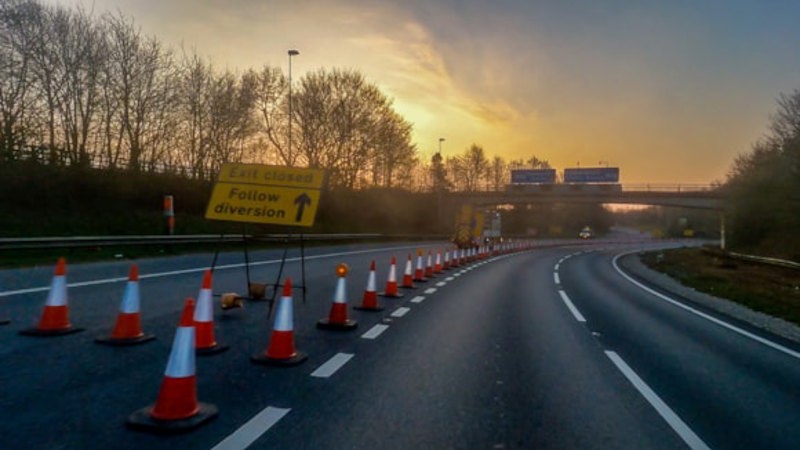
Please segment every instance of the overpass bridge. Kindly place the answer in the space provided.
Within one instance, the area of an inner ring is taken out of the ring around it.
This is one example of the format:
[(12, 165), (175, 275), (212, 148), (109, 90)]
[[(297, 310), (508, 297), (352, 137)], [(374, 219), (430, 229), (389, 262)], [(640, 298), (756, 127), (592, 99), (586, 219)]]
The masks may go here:
[(486, 206), (508, 204), (563, 203), (626, 204), (636, 204), (678, 207), (724, 211), (726, 195), (715, 186), (709, 185), (689, 185), (685, 184), (661, 185), (640, 184), (632, 185), (608, 184), (520, 184), (518, 185), (508, 185), (504, 191), (490, 191), (456, 192), (443, 194), (442, 201), (451, 205), (468, 203), (477, 206)]

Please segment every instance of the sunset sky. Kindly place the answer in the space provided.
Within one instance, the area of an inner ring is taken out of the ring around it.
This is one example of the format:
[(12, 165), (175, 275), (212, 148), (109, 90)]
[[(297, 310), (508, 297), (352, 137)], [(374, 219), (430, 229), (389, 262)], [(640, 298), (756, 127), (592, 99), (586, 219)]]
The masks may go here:
[(295, 81), (306, 71), (335, 68), (356, 68), (394, 100), (396, 110), (414, 125), (414, 139), (423, 158), (429, 158), (437, 149), (440, 136), (446, 139), (442, 146), (445, 157), (461, 153), (474, 142), (484, 147), (489, 156), (548, 159), (555, 168), (605, 165), (620, 166), (622, 183), (706, 183), (724, 178), (735, 156), (746, 151), (764, 134), (778, 94), (800, 89), (800, 2), (740, 0), (695, 1), (417, 0), (49, 0), (66, 6), (80, 3), (98, 13), (115, 9), (133, 18), (147, 35), (156, 35), (170, 47), (194, 47), (218, 67), (242, 70), (267, 64), (288, 69), (287, 49), (300, 50), (292, 64)]

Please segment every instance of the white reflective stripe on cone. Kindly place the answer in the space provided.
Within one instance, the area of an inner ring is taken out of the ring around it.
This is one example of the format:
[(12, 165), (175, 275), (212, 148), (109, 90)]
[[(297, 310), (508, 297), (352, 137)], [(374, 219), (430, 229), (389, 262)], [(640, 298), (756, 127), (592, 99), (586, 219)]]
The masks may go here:
[(367, 285), (366, 290), (370, 292), (376, 291), (376, 277), (375, 272), (371, 270), (368, 277), (368, 281)]
[(346, 303), (346, 281), (345, 277), (339, 277), (336, 288), (333, 303)]
[(213, 322), (213, 306), (211, 289), (201, 289), (197, 300), (193, 318), (195, 322)]
[(46, 302), (46, 306), (63, 306), (67, 304), (67, 294), (66, 277), (61, 275), (53, 277), (50, 290)]
[(124, 293), (120, 309), (120, 313), (138, 313), (140, 307), (138, 282), (128, 280)]
[(279, 299), (273, 330), (276, 331), (293, 331), (293, 325), (292, 296), (284, 296)]
[(195, 338), (195, 327), (178, 327), (174, 339), (167, 366), (164, 375), (173, 378), (183, 378), (195, 375), (195, 350), (194, 346)]
[(388, 277), (388, 281), (391, 282), (396, 282), (396, 268), (395, 264), (391, 264), (389, 273)]

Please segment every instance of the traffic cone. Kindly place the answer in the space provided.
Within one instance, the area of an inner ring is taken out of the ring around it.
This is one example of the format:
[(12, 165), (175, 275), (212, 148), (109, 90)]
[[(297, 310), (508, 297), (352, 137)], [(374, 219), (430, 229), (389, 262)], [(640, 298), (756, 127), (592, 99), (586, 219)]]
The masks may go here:
[(450, 253), (449, 249), (446, 249), (445, 252), (444, 259), (443, 257), (442, 270), (445, 271), (450, 270), (451, 263), (450, 262)]
[(317, 322), (317, 328), (324, 329), (345, 331), (354, 330), (357, 326), (357, 321), (347, 318), (346, 281), (346, 276), (349, 270), (348, 266), (343, 263), (338, 265), (336, 271), (338, 279), (331, 309), (328, 318), (323, 318)]
[(83, 331), (83, 328), (77, 328), (72, 326), (69, 320), (67, 288), (66, 275), (66, 264), (64, 258), (59, 258), (57, 264), (49, 293), (47, 297), (43, 313), (37, 326), (32, 328), (20, 331), (20, 334), (34, 336), (55, 336), (73, 333)]
[(283, 293), (278, 302), (277, 310), (268, 348), (263, 353), (251, 356), (251, 361), (256, 364), (280, 366), (292, 366), (297, 365), (305, 361), (308, 356), (306, 353), (297, 351), (294, 344), (293, 321), (292, 294), (292, 282), (291, 278), (287, 278), (284, 283), (283, 288)]
[(96, 343), (121, 346), (126, 345), (132, 345), (144, 343), (154, 339), (155, 335), (145, 334), (142, 330), (141, 324), (138, 268), (135, 264), (130, 267), (128, 283), (126, 285), (118, 316), (117, 317), (114, 329), (109, 337), (96, 338)]
[(354, 306), (354, 309), (369, 311), (380, 311), (384, 309), (378, 306), (377, 300), (375, 266), (375, 262), (374, 259), (371, 263), (367, 285), (363, 297), (362, 304), (358, 306)]
[(382, 297), (391, 298), (399, 298), (404, 296), (398, 292), (398, 285), (396, 275), (396, 259), (392, 255), (390, 263), (390, 268), (384, 292), (380, 294)]
[(453, 250), (451, 262), (451, 268), (458, 268), (460, 264), (459, 263), (459, 250), (458, 248), (454, 248)]
[(432, 252), (430, 251), (428, 252), (427, 263), (425, 269), (425, 278), (430, 278), (434, 277), (432, 261)]
[(436, 274), (441, 274), (442, 272), (442, 263), (441, 250), (437, 250), (436, 258), (435, 259), (435, 263), (433, 267), (433, 273)]
[(417, 287), (413, 285), (412, 255), (408, 253), (408, 256), (404, 271), (404, 275), (402, 281), (401, 288), (406, 289), (413, 289)]
[(426, 282), (428, 281), (425, 275), (423, 263), (423, 254), (422, 249), (418, 250), (417, 263), (414, 275), (413, 282)]
[(220, 344), (215, 340), (214, 325), (214, 315), (212, 285), (212, 274), (210, 270), (206, 270), (204, 274), (203, 283), (198, 295), (197, 303), (194, 313), (194, 325), (196, 330), (195, 337), (195, 350), (198, 355), (210, 355), (219, 353), (228, 350), (229, 346)]
[(216, 417), (218, 413), (216, 406), (197, 402), (197, 394), (195, 364), (195, 353), (192, 351), (195, 339), (195, 328), (193, 324), (194, 302), (190, 297), (185, 303), (180, 322), (176, 332), (157, 400), (155, 404), (136, 411), (127, 418), (127, 425), (132, 428), (157, 433), (175, 433), (184, 432), (195, 428)]

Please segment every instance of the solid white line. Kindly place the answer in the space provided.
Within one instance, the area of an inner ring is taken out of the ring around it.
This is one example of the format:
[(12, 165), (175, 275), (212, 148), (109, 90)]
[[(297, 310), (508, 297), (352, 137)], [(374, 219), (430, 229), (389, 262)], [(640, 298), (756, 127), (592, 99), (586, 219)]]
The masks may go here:
[(554, 279), (555, 284), (561, 284), (560, 282), (560, 278), (558, 272), (555, 272), (553, 273)]
[(222, 441), (212, 448), (212, 450), (242, 450), (248, 447), (282, 418), (289, 413), (290, 409), (267, 407)]
[(436, 283), (437, 288), (438, 287), (442, 287), (446, 286), (447, 283), (445, 282), (440, 282)]
[(608, 357), (629, 381), (655, 409), (658, 413), (691, 449), (710, 449), (686, 424), (681, 418), (674, 413), (671, 409), (625, 362), (619, 355), (612, 351), (604, 351)]
[(423, 296), (416, 296), (410, 300), (410, 302), (415, 303), (420, 303), (426, 298)]
[(399, 318), (402, 317), (410, 311), (410, 308), (406, 307), (400, 307), (393, 311), (390, 315), (393, 317)]
[(435, 288), (429, 288), (424, 291), (425, 294), (432, 294), (436, 292), (438, 290)]
[(563, 290), (558, 290), (559, 294), (566, 305), (575, 318), (579, 322), (586, 322), (586, 320), (579, 311), (574, 305), (571, 301), (567, 295)]
[(338, 353), (332, 357), (325, 363), (319, 367), (310, 375), (314, 377), (325, 378), (330, 377), (352, 358), (355, 354)]
[[(401, 250), (413, 247), (390, 247), (388, 248), (374, 249), (305, 256), (306, 261), (311, 260), (379, 252), (390, 250)], [(171, 276), (205, 272), (211, 268), (209, 267), (194, 268), (147, 274), (140, 274), (139, 279), (159, 278)], [(125, 277), (117, 277), (88, 281), (71, 283), (67, 284), (67, 288), (73, 288), (106, 284), (129, 281), (126, 275)], [(0, 291), (0, 297), (10, 297), (10, 296), (49, 291), (50, 285), (37, 287), (8, 291)], [(215, 267), (214, 271), (241, 268), (245, 266), (244, 262), (235, 264), (219, 265)], [(280, 263), (280, 259), (250, 262), (250, 267)], [(285, 262), (293, 262), (300, 261), (301, 257), (295, 257), (291, 258), (287, 258)]]
[(659, 298), (687, 311), (712, 322), (729, 330), (751, 339), (771, 348), (800, 360), (800, 353), (756, 335), (695, 309), (656, 291), (635, 280), (623, 272), (619, 267), (617, 262), (620, 257), (630, 254), (639, 252), (638, 251), (622, 253), (614, 257), (612, 261), (612, 265), (617, 272), (627, 280), (638, 287)]
[(368, 339), (375, 339), (381, 335), (390, 326), (381, 324), (376, 324), (369, 330), (363, 334), (362, 334), (361, 338)]

